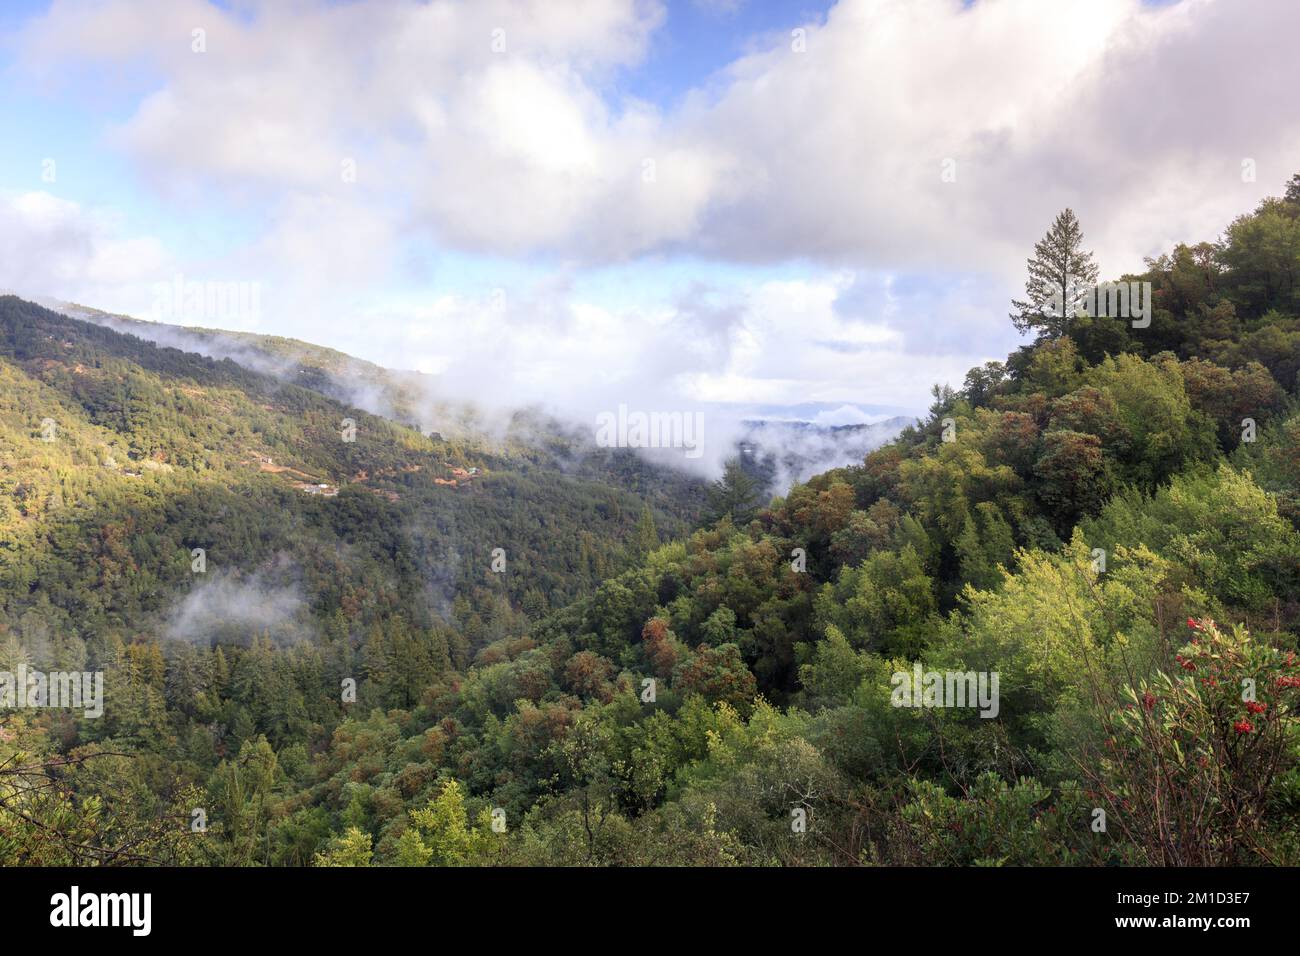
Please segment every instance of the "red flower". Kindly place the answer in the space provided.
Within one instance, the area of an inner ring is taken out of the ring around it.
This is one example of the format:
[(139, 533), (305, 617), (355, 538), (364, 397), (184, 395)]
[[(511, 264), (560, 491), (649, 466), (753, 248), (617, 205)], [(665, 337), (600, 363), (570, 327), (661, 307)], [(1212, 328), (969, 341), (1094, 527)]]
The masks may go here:
[(1243, 718), (1232, 725), (1238, 734), (1244, 734), (1252, 732), (1254, 727), (1248, 719)]
[(1187, 621), (1187, 626), (1192, 629), (1200, 629), (1200, 626), (1193, 618), (1189, 617)]
[(1153, 710), (1157, 699), (1152, 693), (1148, 691), (1143, 695), (1143, 704), (1146, 710), (1149, 711)]
[(1264, 713), (1267, 709), (1267, 705), (1259, 702), (1251, 701), (1245, 704), (1247, 711), (1252, 714), (1257, 714)]

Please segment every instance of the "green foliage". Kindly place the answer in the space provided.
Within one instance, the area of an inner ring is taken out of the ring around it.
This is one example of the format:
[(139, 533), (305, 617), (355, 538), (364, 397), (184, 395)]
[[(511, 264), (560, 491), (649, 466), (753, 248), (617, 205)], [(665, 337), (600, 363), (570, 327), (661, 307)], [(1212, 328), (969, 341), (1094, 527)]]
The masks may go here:
[(1278, 514), (1276, 502), (1245, 474), (1223, 465), (1217, 469), (1179, 475), (1150, 497), (1132, 490), (1114, 498), (1098, 518), (1082, 525), (1087, 540), (1110, 551), (1142, 543), (1179, 566), (1188, 582), (1216, 597), (1227, 607), (1258, 613), (1272, 611), (1275, 596), (1296, 593), (1300, 578), (1300, 533)]
[[(1014, 319), (1039, 339), (1006, 359), (971, 371), (961, 391), (939, 386), (930, 418), (854, 466), (817, 475), (763, 506), (754, 474), (734, 460), (706, 497), (700, 484), (649, 468), (632, 454), (593, 452), (540, 416), (520, 413), (501, 445), (419, 432), (409, 394), (381, 370), (299, 343), (250, 337), (243, 344), (294, 363), (306, 388), (59, 316), (7, 296), (0, 301), (0, 664), (102, 670), (111, 689), (101, 720), (56, 711), (0, 714), (0, 856), (21, 863), (397, 866), (1299, 863), (1300, 764), (1295, 725), (1300, 607), (1300, 323), (1294, 274), (1300, 181), (1230, 227), (1222, 242), (1183, 245), (1146, 263), (1155, 301), (1152, 325), (1022, 308)], [(1097, 276), (1068, 210), (1036, 250), (1026, 291), (1033, 301)], [(997, 716), (966, 706), (901, 706), (891, 689), (915, 670), (999, 678)], [(393, 419), (368, 416), (334, 398), (342, 371), (373, 384), (393, 405)], [(223, 592), (259, 609), (288, 594), (285, 613), (177, 615)], [(336, 497), (306, 494), (307, 477), (340, 487)], [(210, 813), (206, 831), (187, 828), (194, 806)], [(357, 442), (339, 440), (341, 418), (357, 420)], [(191, 569), (192, 548), (207, 550), (206, 578)], [(57, 420), (59, 440), (42, 441), (42, 417)], [(492, 548), (506, 549), (507, 571), (491, 570)], [(452, 467), (479, 470), (451, 486)]]
[(343, 834), (330, 841), (325, 848), (313, 858), (313, 865), (319, 867), (369, 867), (372, 859), (371, 837), (356, 827), (349, 827)]
[(837, 581), (823, 587), (815, 602), (817, 620), (838, 629), (853, 647), (892, 655), (914, 653), (924, 646), (926, 629), (931, 625), (929, 619), (937, 610), (932, 583), (914, 549), (908, 544), (901, 552), (883, 551), (874, 553), (857, 568), (843, 568)]
[(728, 519), (735, 525), (746, 525), (755, 515), (761, 502), (761, 489), (759, 481), (748, 472), (740, 459), (732, 459), (725, 464), (723, 475), (708, 490), (708, 512), (711, 520), (718, 521)]
[(1209, 459), (1214, 453), (1214, 431), (1204, 419), (1193, 416), (1178, 362), (1168, 355), (1149, 362), (1131, 354), (1105, 359), (1086, 374), (1088, 383), (1108, 393), (1114, 404), (1124, 438), (1123, 445), (1116, 453), (1119, 479), (1149, 490), (1192, 462)]
[(1079, 848), (1080, 834), (1073, 831), (1061, 807), (1054, 803), (1051, 789), (1028, 777), (1009, 783), (992, 772), (983, 773), (958, 797), (929, 781), (911, 780), (912, 798), (900, 811), (903, 844), (913, 863), (952, 866), (1076, 865), (1082, 861)]
[(445, 782), (440, 793), (425, 806), (410, 812), (412, 828), (403, 835), (403, 842), (399, 844), (398, 865), (460, 866), (477, 861), (487, 854), (493, 843), (490, 810), (485, 810), (476, 827), (471, 827), (462, 788), (456, 780)]

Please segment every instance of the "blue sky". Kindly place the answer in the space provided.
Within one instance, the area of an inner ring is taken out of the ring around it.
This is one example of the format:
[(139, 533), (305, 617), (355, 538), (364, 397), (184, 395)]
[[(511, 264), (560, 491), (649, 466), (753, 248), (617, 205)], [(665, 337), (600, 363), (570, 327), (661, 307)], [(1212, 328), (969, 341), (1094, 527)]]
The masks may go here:
[(832, 5), (828, 2), (814, 3), (801, 1), (759, 3), (725, 2), (681, 2), (667, 5), (663, 26), (652, 38), (645, 61), (627, 74), (618, 85), (621, 92), (668, 107), (677, 103), (690, 91), (707, 86), (716, 73), (741, 56), (802, 24), (821, 22)]
[(966, 368), (1003, 355), (1019, 341), (1005, 319), (1030, 249), (1062, 206), (1075, 208), (1106, 275), (1119, 275), (1177, 242), (1208, 239), (1300, 168), (1300, 122), (1286, 102), (1298, 76), (1295, 59), (1259, 38), (1297, 35), (1300, 6), (1283, 0), (979, 0), (843, 0), (839, 3), (593, 0), (582, 15), (560, 16), (543, 0), (292, 2), (25, 0), (0, 7), (0, 287), (150, 318), (171, 281), (255, 283), (261, 293), (256, 313), (190, 316), (197, 323), (292, 335), (395, 366), (435, 372), (448, 390), (506, 404), (538, 401), (582, 416), (626, 401), (653, 409), (719, 402), (924, 407), (931, 383), (959, 384)]
[[(0, 182), (8, 189), (43, 189), (44, 160), (55, 157), (60, 196), (79, 203), (113, 207), (128, 229), (147, 229), (174, 249), (210, 256), (224, 244), (245, 241), (257, 230), (257, 212), (225, 203), (193, 203), (178, 218), (169, 202), (140, 180), (128, 156), (111, 146), (109, 131), (129, 121), (144, 94), (165, 84), (165, 78), (141, 62), (128, 70), (115, 69), (112, 83), (88, 89), (85, 83), (5, 84), (0, 90), (0, 135), (7, 147), (0, 155)], [(612, 111), (629, 97), (669, 111), (692, 91), (708, 89), (716, 74), (745, 53), (801, 24), (820, 22), (832, 3), (745, 3), (734, 0), (688, 1), (664, 5), (661, 25), (650, 37), (643, 57), (612, 75), (602, 91)], [(454, 277), (466, 289), (490, 290), (507, 274), (524, 281), (555, 265), (554, 257), (539, 256), (533, 261), (461, 256), (415, 240), (410, 251), (427, 276), (430, 261), (442, 282)], [(699, 279), (699, 262), (655, 262), (652, 277), (637, 278), (648, 269), (602, 269), (583, 279), (592, 291), (638, 293), (647, 282), (688, 284)], [(14, 42), (23, 25), (49, 12), (50, 0), (18, 0), (0, 9), (0, 33), (12, 39), (0, 47), (0, 70), (14, 75)], [(753, 281), (753, 270), (716, 262), (707, 271), (715, 280)], [(211, 5), (246, 20), (255, 12), (237, 3), (215, 2)]]

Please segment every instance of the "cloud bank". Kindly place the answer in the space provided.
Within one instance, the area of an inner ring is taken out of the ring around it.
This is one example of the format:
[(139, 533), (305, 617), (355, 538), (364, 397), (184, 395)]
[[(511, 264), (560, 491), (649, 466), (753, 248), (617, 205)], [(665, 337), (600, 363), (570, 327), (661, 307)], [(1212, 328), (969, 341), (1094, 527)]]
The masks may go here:
[(1075, 208), (1106, 275), (1118, 275), (1177, 241), (1209, 238), (1300, 168), (1300, 115), (1288, 107), (1300, 63), (1276, 37), (1300, 35), (1300, 6), (1285, 0), (1191, 0), (1156, 6), (1132, 0), (847, 0), (750, 43), (751, 50), (672, 103), (649, 102), (622, 94), (628, 74), (655, 68), (652, 39), (673, 24), (672, 8), (636, 0), (591, 0), (579, 15), (559, 16), (542, 0), (409, 3), (242, 3), (228, 9), (193, 0), (146, 6), (123, 0), (57, 0), (16, 38), (15, 77), (54, 96), (116, 96), (126, 105), (103, 131), (105, 146), (130, 162), (145, 189), (181, 218), (226, 208), (241, 223), (230, 242), (194, 251), (122, 230), (110, 212), (34, 190), (0, 197), (0, 283), (143, 315), (150, 286), (175, 270), (261, 282), (266, 306), (261, 329), (328, 344), (387, 365), (436, 373), (449, 393), (505, 402), (543, 401), (588, 416), (623, 402), (667, 409), (695, 401), (888, 402), (920, 407), (931, 382), (959, 383), (965, 370), (1015, 344), (1005, 318), (1007, 299), (1020, 292), (1025, 255), (1063, 205)]

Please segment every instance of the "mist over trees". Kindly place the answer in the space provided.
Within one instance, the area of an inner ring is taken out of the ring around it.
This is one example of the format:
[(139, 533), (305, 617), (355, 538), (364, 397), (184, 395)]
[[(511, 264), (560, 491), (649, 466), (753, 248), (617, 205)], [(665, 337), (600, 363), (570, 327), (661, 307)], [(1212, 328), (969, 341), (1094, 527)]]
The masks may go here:
[[(1214, 240), (1174, 246), (1133, 279), (1152, 285), (1152, 322), (1039, 308), (1100, 274), (1068, 209), (1037, 244), (1012, 322), (1035, 340), (967, 375), (962, 389), (938, 388), (928, 418), (851, 467), (832, 469), (765, 501), (739, 458), (710, 489), (611, 455), (570, 474), (539, 452), (500, 453), (431, 436), (227, 362), (214, 362), (0, 297), (0, 666), (106, 672), (104, 718), (50, 710), (0, 710), (0, 858), (19, 864), (144, 863), (299, 866), (628, 865), (1223, 865), (1300, 863), (1296, 706), (1300, 703), (1300, 175)], [(895, 690), (915, 674), (999, 676), (996, 717), (969, 706), (896, 705)], [(167, 622), (188, 602), (247, 601), (249, 593), (292, 596), (199, 641), (168, 639)], [(282, 618), (307, 631), (302, 639), (276, 640)], [(356, 442), (339, 440), (341, 418), (357, 419)], [(338, 488), (326, 498), (297, 474)]]

